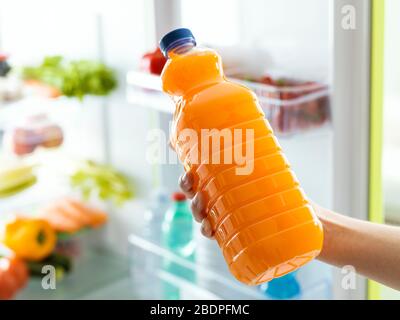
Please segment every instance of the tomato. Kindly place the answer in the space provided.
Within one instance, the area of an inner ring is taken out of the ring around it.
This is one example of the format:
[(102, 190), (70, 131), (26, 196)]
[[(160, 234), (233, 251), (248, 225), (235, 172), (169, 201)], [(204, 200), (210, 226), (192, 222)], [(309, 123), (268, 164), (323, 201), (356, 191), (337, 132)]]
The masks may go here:
[(17, 281), (18, 289), (23, 288), (26, 284), (28, 280), (29, 276), (29, 272), (26, 263), (22, 260), (16, 257), (11, 257), (13, 258), (8, 258), (10, 261), (10, 271), (14, 276)]
[(8, 300), (14, 297), (14, 296), (18, 290), (15, 279), (11, 277), (7, 274), (0, 271), (0, 300)]
[(16, 293), (22, 288), (26, 285), (29, 276), (27, 267), (25, 262), (15, 257), (2, 257), (0, 260), (0, 299), (9, 299), (13, 298)]
[(151, 73), (152, 74), (160, 75), (167, 60), (164, 56), (159, 48), (157, 48), (157, 49), (152, 52), (151, 52), (144, 54), (141, 60), (141, 64), (140, 67), (142, 71), (146, 71)]
[(263, 76), (260, 80), (260, 82), (266, 85), (268, 85), (275, 86), (276, 84), (272, 77), (268, 75)]

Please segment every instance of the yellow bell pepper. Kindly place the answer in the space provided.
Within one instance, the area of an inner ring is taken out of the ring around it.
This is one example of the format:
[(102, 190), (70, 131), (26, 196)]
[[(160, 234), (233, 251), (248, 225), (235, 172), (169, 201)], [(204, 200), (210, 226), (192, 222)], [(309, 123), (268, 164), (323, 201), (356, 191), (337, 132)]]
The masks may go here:
[(31, 261), (39, 261), (45, 258), (51, 254), (55, 247), (57, 239), (55, 231), (48, 222), (40, 219), (34, 219), (17, 217), (12, 221), (6, 224), (3, 235), (3, 243), (9, 248), (14, 251), (15, 255), (20, 258)]

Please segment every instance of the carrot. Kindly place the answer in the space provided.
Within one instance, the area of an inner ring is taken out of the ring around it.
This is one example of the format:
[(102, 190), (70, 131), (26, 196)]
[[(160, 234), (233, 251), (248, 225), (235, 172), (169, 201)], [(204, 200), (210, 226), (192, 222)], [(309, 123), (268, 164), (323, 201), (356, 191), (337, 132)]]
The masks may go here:
[(73, 219), (69, 218), (62, 213), (62, 209), (57, 206), (52, 206), (42, 210), (40, 217), (47, 221), (56, 231), (61, 232), (73, 233), (77, 231), (81, 228), (81, 225)]
[(60, 200), (59, 205), (63, 210), (61, 211), (63, 215), (79, 223), (80, 223), (81, 227), (85, 227), (86, 226), (91, 225), (91, 221), (92, 219), (90, 215), (87, 215), (83, 206), (79, 206), (75, 204), (69, 199), (62, 199), (64, 200)]
[(42, 82), (35, 80), (26, 80), (25, 83), (29, 87), (34, 90), (34, 92), (41, 96), (49, 98), (56, 98), (60, 96), (61, 96), (61, 94), (60, 90), (52, 86), (46, 84)]
[(86, 205), (79, 201), (72, 199), (68, 199), (69, 206), (75, 208), (75, 210), (80, 211), (88, 220), (86, 221), (88, 221), (87, 225), (91, 227), (97, 227), (103, 224), (107, 221), (107, 214), (104, 212), (100, 210)]
[(56, 231), (71, 233), (78, 231), (85, 227), (91, 227), (93, 228), (98, 227), (107, 221), (107, 214), (100, 210), (90, 207), (79, 201), (69, 198), (64, 198), (55, 202), (41, 211), (40, 217), (49, 222)]

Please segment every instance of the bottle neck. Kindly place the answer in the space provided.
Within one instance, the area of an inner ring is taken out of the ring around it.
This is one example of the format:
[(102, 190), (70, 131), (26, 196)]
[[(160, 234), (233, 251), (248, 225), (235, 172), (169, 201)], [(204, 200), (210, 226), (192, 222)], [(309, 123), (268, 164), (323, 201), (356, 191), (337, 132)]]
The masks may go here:
[(174, 201), (173, 207), (174, 215), (174, 219), (181, 218), (185, 218), (189, 217), (191, 220), (191, 216), (187, 201), (185, 200), (183, 201)]
[(172, 49), (168, 50), (168, 58), (171, 58), (176, 55), (181, 55), (186, 53), (193, 49), (196, 45), (194, 42), (189, 42), (185, 41), (183, 42), (175, 45)]
[(174, 201), (174, 206), (177, 208), (185, 208), (186, 204), (186, 200), (182, 200), (180, 201)]
[(170, 95), (170, 96), (179, 97), (187, 96), (197, 91), (198, 88), (203, 88), (210, 85), (224, 80), (224, 77), (221, 58), (216, 52), (210, 49), (205, 49), (197, 47), (193, 44), (189, 43), (185, 43), (185, 45), (176, 47), (172, 50), (168, 52), (169, 59), (165, 67), (161, 76), (163, 84), (163, 91)]

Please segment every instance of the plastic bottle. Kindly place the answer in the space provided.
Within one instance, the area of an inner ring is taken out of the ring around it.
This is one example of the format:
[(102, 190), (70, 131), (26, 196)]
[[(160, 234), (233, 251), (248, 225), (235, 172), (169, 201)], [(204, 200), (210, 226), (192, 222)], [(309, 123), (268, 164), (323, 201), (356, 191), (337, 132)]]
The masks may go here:
[[(190, 209), (184, 193), (176, 192), (172, 196), (173, 203), (167, 211), (162, 226), (163, 242), (163, 246), (179, 256), (191, 261), (194, 261), (194, 247), (195, 249), (193, 238), (193, 221)], [(165, 258), (163, 265), (164, 270), (173, 276), (178, 277), (186, 281), (193, 282), (195, 279), (194, 271), (180, 265), (180, 264)], [(164, 295), (164, 299), (181, 299), (181, 294), (180, 289), (175, 284), (165, 283), (163, 287)]]
[[(207, 217), (213, 229), (215, 236), (231, 272), (239, 281), (251, 285), (256, 285), (284, 275), (295, 270), (317, 256), (321, 250), (323, 239), (322, 227), (298, 182), (254, 94), (248, 88), (228, 81), (224, 75), (220, 56), (214, 50), (198, 48), (194, 37), (189, 29), (177, 29), (164, 36), (160, 43), (161, 49), (168, 59), (162, 74), (163, 91), (172, 97), (176, 104), (176, 108), (171, 133), (171, 143), (186, 171), (191, 170), (195, 175), (195, 189), (203, 191), (208, 199)], [(235, 138), (229, 147), (224, 143), (212, 143), (208, 150), (203, 134), (207, 130), (227, 131)], [(246, 150), (246, 160), (243, 165), (237, 158), (229, 162), (229, 154), (237, 155), (237, 150), (241, 151)]]
[[(141, 230), (141, 236), (147, 240), (159, 246), (162, 245), (163, 236), (162, 231), (162, 225), (167, 210), (170, 204), (168, 191), (160, 188), (151, 193), (149, 200), (149, 204), (144, 213), (144, 223)], [(148, 296), (161, 298), (163, 293), (163, 287), (156, 270), (160, 270), (163, 266), (163, 262), (157, 254), (150, 254), (146, 251), (142, 250), (132, 250), (132, 255), (133, 264), (132, 275), (137, 283), (143, 283), (143, 276), (138, 278), (136, 273), (140, 272), (134, 268), (144, 268), (147, 272), (145, 279), (146, 285), (151, 282), (152, 286), (147, 286), (149, 290), (145, 290), (151, 295)]]
[(227, 286), (220, 286), (222, 284), (209, 275), (213, 274), (226, 279), (230, 279), (230, 272), (221, 253), (218, 245), (215, 241), (211, 241), (203, 236), (201, 232), (201, 228), (200, 224), (196, 224), (194, 230), (194, 238), (196, 249), (195, 259), (196, 271), (196, 282), (199, 287), (204, 288), (208, 291), (213, 293), (220, 297), (225, 297), (223, 298), (231, 297), (235, 299), (241, 299), (234, 295), (233, 295), (231, 287)]
[(162, 240), (162, 226), (165, 214), (170, 204), (169, 197), (168, 193), (164, 189), (159, 189), (152, 193), (148, 207), (144, 214), (144, 224), (143, 231), (142, 235), (147, 239), (157, 244), (161, 244)]
[(299, 298), (301, 294), (301, 290), (300, 285), (296, 278), (296, 271), (279, 278), (274, 279), (268, 283), (260, 285), (260, 290), (266, 294), (269, 297), (273, 299), (292, 299)]

